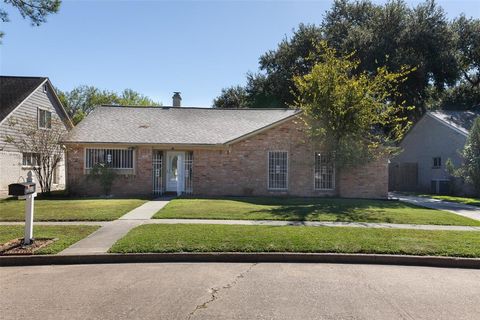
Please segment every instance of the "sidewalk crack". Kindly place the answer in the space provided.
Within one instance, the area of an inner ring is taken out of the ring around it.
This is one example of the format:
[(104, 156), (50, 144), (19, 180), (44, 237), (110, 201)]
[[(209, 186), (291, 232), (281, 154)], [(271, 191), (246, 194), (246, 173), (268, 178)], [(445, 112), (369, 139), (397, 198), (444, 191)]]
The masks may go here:
[(252, 263), (247, 270), (235, 276), (233, 280), (225, 285), (224, 285), (220, 287), (213, 287), (209, 289), (210, 294), (210, 298), (204, 302), (196, 306), (193, 311), (192, 311), (188, 314), (186, 319), (188, 320), (192, 318), (197, 311), (201, 309), (206, 309), (210, 303), (211, 303), (218, 299), (220, 291), (230, 289), (236, 285), (240, 279), (244, 278), (252, 269), (253, 267), (257, 265), (257, 263)]

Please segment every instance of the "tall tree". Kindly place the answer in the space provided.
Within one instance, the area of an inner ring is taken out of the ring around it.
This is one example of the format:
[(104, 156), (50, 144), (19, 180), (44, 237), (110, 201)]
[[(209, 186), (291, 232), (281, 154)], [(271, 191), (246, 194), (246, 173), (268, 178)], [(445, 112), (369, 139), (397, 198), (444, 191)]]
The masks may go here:
[(337, 0), (326, 13), (320, 26), (310, 25), (300, 25), (290, 38), (285, 38), (275, 50), (269, 51), (259, 58), (259, 72), (248, 75), (246, 88), (248, 105), (252, 107), (285, 107), (293, 104), (296, 89), (291, 78), (310, 72), (313, 65), (320, 61), (317, 43), (324, 40), (340, 54), (353, 53), (353, 57), (361, 62), (355, 72), (365, 72), (375, 73), (377, 68), (384, 66), (393, 72), (401, 72), (403, 66), (409, 66), (413, 68), (407, 80), (399, 85), (398, 102), (406, 100), (409, 105), (416, 105), (416, 109), (404, 110), (411, 119), (416, 119), (426, 110), (432, 87), (439, 92), (447, 88), (455, 86), (460, 79), (460, 71), (453, 31), (441, 7), (432, 0), (428, 0), (414, 8), (410, 8), (403, 0), (393, 0), (381, 5), (368, 0), (357, 1), (345, 0)]
[(402, 116), (402, 110), (409, 107), (403, 102), (397, 104), (398, 86), (405, 81), (407, 75), (410, 71), (405, 67), (399, 72), (390, 72), (385, 67), (377, 68), (375, 73), (359, 70), (360, 61), (352, 58), (352, 54), (342, 57), (338, 57), (336, 50), (327, 46), (326, 42), (320, 42), (322, 62), (314, 65), (311, 72), (303, 76), (295, 76), (294, 81), (298, 92), (295, 105), (303, 111), (302, 115), (308, 132), (314, 141), (320, 143), (324, 150), (332, 153), (338, 169), (348, 166), (355, 166), (395, 150), (394, 146), (402, 137), (409, 125), (408, 120)]
[[(61, 0), (2, 0), (7, 4), (11, 5), (16, 8), (24, 19), (29, 19), (32, 25), (38, 26), (46, 21), (46, 17), (51, 13), (57, 13), (60, 7)], [(8, 14), (5, 10), (0, 8), (0, 21), (4, 22), (8, 22), (9, 20)], [(5, 33), (0, 31), (0, 41)]]
[(322, 30), (312, 25), (300, 24), (298, 28), (290, 39), (286, 38), (279, 43), (277, 49), (268, 51), (259, 58), (259, 63), (260, 73), (255, 75), (251, 73), (248, 77), (247, 91), (250, 96), (250, 103), (255, 106), (263, 107), (288, 107), (294, 101), (293, 84), (293, 76), (308, 74), (317, 61), (318, 53), (318, 43), (323, 39)]
[(216, 108), (248, 108), (247, 94), (246, 90), (240, 86), (234, 86), (232, 87), (222, 89), (221, 95), (215, 99), (214, 98), (213, 105)]
[(447, 167), (448, 171), (455, 176), (463, 178), (467, 182), (472, 184), (476, 192), (477, 196), (480, 196), (480, 117), (477, 117), (474, 122), (472, 128), (471, 128), (464, 148), (461, 153), (463, 160), (463, 164), (458, 168), (454, 168), (452, 163), (450, 159), (448, 160)]
[(104, 104), (123, 105), (135, 105), (139, 106), (160, 105), (162, 104), (153, 100), (144, 95), (137, 92), (131, 89), (126, 89), (119, 94), (111, 91), (98, 89), (97, 87), (83, 85), (75, 88), (70, 91), (62, 91), (58, 89), (56, 90), (60, 100), (73, 120), (74, 124), (76, 124), (82, 120), (95, 106)]
[(433, 109), (458, 110), (470, 110), (476, 107), (480, 106), (480, 86), (472, 86), (472, 84), (466, 80), (462, 80), (456, 85), (448, 88), (441, 92), (434, 90), (430, 93), (431, 96), (428, 102), (429, 106)]
[(462, 73), (466, 81), (473, 87), (480, 87), (480, 20), (472, 19), (473, 18), (468, 19), (463, 15), (453, 21), (452, 28), (455, 36), (454, 39), (457, 52), (457, 56)]
[(327, 13), (323, 26), (328, 40), (339, 52), (350, 52), (355, 51), (355, 57), (363, 61), (359, 69), (373, 72), (378, 66), (386, 66), (391, 70), (399, 70), (404, 64), (416, 68), (398, 90), (402, 93), (401, 97), (417, 107), (416, 117), (426, 111), (425, 103), (429, 86), (434, 85), (441, 91), (445, 86), (455, 84), (459, 76), (459, 72), (456, 60), (452, 33), (443, 9), (432, 0), (428, 0), (412, 9), (407, 6), (404, 1), (391, 1), (384, 5), (374, 5), (369, 1), (352, 2), (345, 0), (335, 2), (330, 12)]

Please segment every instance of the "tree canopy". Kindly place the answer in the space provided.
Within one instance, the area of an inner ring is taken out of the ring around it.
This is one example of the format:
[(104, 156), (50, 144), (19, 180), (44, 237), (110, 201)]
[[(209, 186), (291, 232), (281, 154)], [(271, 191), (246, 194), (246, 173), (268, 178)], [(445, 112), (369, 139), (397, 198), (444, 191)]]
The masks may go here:
[[(58, 12), (59, 8), (60, 8), (61, 0), (2, 0), (6, 3), (16, 8), (24, 19), (29, 19), (32, 25), (37, 26), (45, 22), (46, 22), (46, 18), (49, 14)], [(0, 8), (0, 21), (4, 22), (4, 23), (9, 21), (8, 13), (4, 9)], [(5, 33), (0, 31), (0, 41)]]
[(475, 190), (477, 196), (480, 196), (480, 117), (477, 117), (475, 120), (467, 138), (466, 143), (463, 149), (460, 153), (463, 159), (463, 162), (461, 166), (457, 168), (454, 167), (452, 161), (448, 158), (447, 167), (447, 171), (453, 175), (462, 178), (467, 182), (472, 184)]
[(247, 94), (246, 89), (240, 86), (235, 86), (231, 87), (222, 89), (221, 95), (214, 100), (214, 105), (218, 108), (247, 108), (248, 106)]
[(338, 169), (344, 166), (353, 166), (375, 158), (383, 154), (387, 155), (395, 150), (394, 144), (402, 138), (409, 125), (407, 118), (402, 116), (403, 110), (409, 108), (405, 102), (397, 103), (398, 88), (405, 81), (408, 74), (413, 71), (403, 67), (401, 72), (390, 72), (384, 67), (378, 67), (374, 74), (358, 70), (361, 64), (360, 60), (352, 59), (352, 54), (338, 57), (336, 50), (327, 46), (326, 42), (321, 42), (319, 46), (319, 58), (323, 61), (314, 65), (310, 73), (302, 76), (295, 76), (293, 80), (297, 91), (295, 102), (295, 106), (303, 111), (302, 118), (314, 143), (320, 143), (322, 149), (333, 154)]
[(148, 106), (161, 105), (161, 103), (153, 100), (146, 96), (131, 89), (125, 89), (119, 94), (115, 92), (106, 90), (102, 90), (92, 86), (83, 85), (75, 88), (70, 91), (62, 91), (57, 88), (57, 93), (59, 98), (75, 124), (81, 121), (95, 106), (104, 104), (138, 106)]
[[(248, 74), (244, 100), (247, 107), (288, 107), (293, 105), (297, 88), (293, 84), (293, 77), (308, 74), (316, 63), (321, 62), (321, 54), (318, 50), (318, 43), (325, 40), (330, 47), (334, 48), (339, 56), (352, 53), (351, 58), (360, 61), (355, 73), (375, 73), (378, 67), (385, 67), (392, 72), (400, 72), (405, 65), (414, 68), (406, 80), (399, 85), (398, 102), (404, 101), (417, 108), (404, 110), (410, 119), (417, 119), (429, 108), (442, 108), (446, 102), (456, 104), (458, 100), (463, 105), (479, 101), (478, 93), (479, 65), (480, 35), (479, 28), (480, 20), (460, 16), (452, 21), (448, 20), (442, 8), (434, 0), (428, 0), (415, 7), (409, 7), (404, 1), (393, 0), (383, 4), (377, 4), (369, 0), (358, 1), (336, 0), (319, 25), (309, 25), (301, 24), (293, 31), (293, 35), (282, 40), (275, 49), (267, 52), (259, 58), (259, 72)], [(230, 92), (224, 90), (214, 102), (214, 107), (223, 107), (220, 103)], [(467, 91), (470, 96), (466, 98), (460, 93)], [(472, 88), (459, 88), (468, 83)]]

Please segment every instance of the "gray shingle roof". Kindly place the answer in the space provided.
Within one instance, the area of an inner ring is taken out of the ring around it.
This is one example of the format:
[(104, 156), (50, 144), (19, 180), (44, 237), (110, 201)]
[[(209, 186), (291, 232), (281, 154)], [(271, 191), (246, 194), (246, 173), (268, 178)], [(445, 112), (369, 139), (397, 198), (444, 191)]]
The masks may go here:
[(10, 76), (0, 76), (0, 122), (6, 117), (30, 94), (42, 83), (48, 78), (42, 77), (32, 77)]
[(113, 143), (136, 144), (168, 144), (209, 145), (224, 144), (295, 115), (298, 111), (290, 109), (222, 109), (175, 107), (136, 107), (114, 106), (101, 106), (96, 108), (69, 133), (65, 140), (66, 143)]
[(474, 121), (476, 117), (480, 116), (480, 111), (454, 111), (441, 110), (435, 111), (430, 112), (431, 115), (458, 130), (464, 134), (468, 134), (469, 131), (472, 126)]

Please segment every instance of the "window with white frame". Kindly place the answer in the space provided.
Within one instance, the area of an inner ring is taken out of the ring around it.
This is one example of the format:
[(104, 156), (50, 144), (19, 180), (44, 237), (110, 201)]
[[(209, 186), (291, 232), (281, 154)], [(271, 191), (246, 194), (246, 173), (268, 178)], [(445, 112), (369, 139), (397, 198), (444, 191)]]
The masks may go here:
[(321, 153), (315, 152), (315, 163), (314, 182), (316, 190), (333, 190), (335, 187), (335, 171), (333, 158), (332, 154), (328, 153)]
[(38, 108), (38, 127), (44, 129), (50, 129), (51, 127), (51, 120), (52, 114), (50, 111)]
[(113, 149), (87, 148), (85, 151), (85, 169), (92, 169), (95, 165), (99, 163), (104, 164), (109, 167), (113, 169), (133, 169), (134, 164), (133, 161), (134, 158), (133, 155), (134, 150), (125, 148), (126, 149)]
[(442, 164), (441, 157), (434, 157), (433, 160), (433, 168), (441, 168)]
[(288, 187), (288, 153), (284, 151), (270, 151), (268, 154), (268, 188), (272, 190), (286, 190)]
[(38, 159), (38, 154), (36, 153), (25, 152), (23, 153), (22, 154), (22, 165), (25, 166), (31, 167), (38, 166), (38, 162), (37, 157)]

